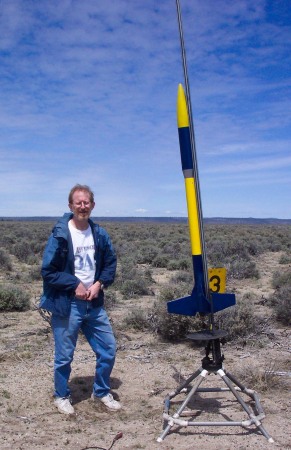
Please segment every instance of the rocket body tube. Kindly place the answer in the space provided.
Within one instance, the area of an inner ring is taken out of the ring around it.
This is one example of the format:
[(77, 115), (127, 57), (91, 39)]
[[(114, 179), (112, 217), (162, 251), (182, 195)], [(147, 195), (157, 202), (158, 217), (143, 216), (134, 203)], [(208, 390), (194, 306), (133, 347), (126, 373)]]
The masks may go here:
[[(191, 145), (190, 123), (186, 99), (182, 85), (179, 83), (177, 101), (177, 120), (180, 148), (181, 162), (184, 179), (187, 205), (189, 229), (194, 277), (194, 287), (191, 295), (186, 297), (168, 302), (168, 312), (173, 313), (187, 315), (194, 315), (198, 312), (203, 313), (211, 313), (225, 308), (235, 303), (235, 298), (233, 294), (211, 294), (209, 288), (206, 256), (204, 251), (203, 232), (203, 225), (201, 222), (201, 209), (199, 191), (199, 185), (197, 167), (197, 161), (192, 160), (197, 156)], [(211, 301), (215, 298), (215, 304)]]

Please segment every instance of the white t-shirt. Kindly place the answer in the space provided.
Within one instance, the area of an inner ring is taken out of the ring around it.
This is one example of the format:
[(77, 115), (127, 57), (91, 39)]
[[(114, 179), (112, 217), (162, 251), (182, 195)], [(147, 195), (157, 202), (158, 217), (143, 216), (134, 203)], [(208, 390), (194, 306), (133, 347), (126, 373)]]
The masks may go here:
[(87, 289), (94, 283), (95, 269), (96, 264), (94, 257), (95, 251), (95, 247), (92, 232), (90, 224), (86, 230), (77, 230), (69, 221), (69, 230), (71, 234), (73, 245), (74, 256), (75, 266), (75, 274), (80, 280), (84, 285)]

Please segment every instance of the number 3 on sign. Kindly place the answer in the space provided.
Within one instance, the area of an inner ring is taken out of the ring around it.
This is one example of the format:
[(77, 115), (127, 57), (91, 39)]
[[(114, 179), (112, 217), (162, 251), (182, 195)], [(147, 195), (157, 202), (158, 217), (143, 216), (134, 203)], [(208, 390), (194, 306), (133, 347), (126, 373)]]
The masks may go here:
[(226, 268), (210, 268), (212, 269), (208, 269), (209, 285), (211, 291), (215, 293), (224, 293), (226, 289)]

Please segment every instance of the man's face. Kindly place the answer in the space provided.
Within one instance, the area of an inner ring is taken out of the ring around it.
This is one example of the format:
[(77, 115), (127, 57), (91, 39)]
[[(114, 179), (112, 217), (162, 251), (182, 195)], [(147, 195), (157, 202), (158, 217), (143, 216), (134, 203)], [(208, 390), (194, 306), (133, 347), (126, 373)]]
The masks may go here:
[(88, 192), (79, 190), (80, 191), (75, 191), (72, 198), (72, 203), (68, 204), (70, 209), (73, 213), (75, 218), (79, 221), (86, 221), (88, 220), (95, 205), (95, 203), (90, 201), (90, 196)]

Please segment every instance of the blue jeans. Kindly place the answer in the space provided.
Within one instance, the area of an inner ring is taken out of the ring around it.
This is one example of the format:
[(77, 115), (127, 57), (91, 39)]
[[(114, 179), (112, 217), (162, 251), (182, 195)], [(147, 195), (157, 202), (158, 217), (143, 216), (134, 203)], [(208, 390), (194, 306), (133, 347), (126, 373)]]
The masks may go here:
[(71, 366), (77, 341), (79, 329), (81, 329), (95, 354), (96, 354), (96, 366), (95, 377), (93, 387), (93, 392), (96, 397), (102, 397), (109, 393), (110, 387), (110, 375), (114, 366), (116, 350), (116, 344), (112, 329), (107, 315), (105, 309), (102, 307), (93, 308), (91, 302), (82, 300), (74, 299), (71, 304), (71, 311), (69, 317), (60, 317), (53, 314), (51, 323), (54, 335), (55, 345), (54, 379), (55, 385), (55, 397), (68, 397), (70, 394), (68, 383), (71, 371)]

